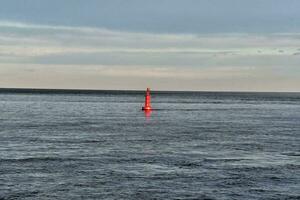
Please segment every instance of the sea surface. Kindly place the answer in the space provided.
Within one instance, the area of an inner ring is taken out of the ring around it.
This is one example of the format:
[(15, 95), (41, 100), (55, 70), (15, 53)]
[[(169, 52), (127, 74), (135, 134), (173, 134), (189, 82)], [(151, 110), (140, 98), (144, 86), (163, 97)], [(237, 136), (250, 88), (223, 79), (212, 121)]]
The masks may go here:
[(61, 199), (212, 199), (236, 200), (253, 199), (300, 199), (300, 93), (240, 93), (218, 92), (152, 92), (152, 105), (155, 110), (150, 113), (144, 113), (141, 109), (144, 99), (144, 92), (128, 91), (80, 91), (0, 90), (0, 200)]

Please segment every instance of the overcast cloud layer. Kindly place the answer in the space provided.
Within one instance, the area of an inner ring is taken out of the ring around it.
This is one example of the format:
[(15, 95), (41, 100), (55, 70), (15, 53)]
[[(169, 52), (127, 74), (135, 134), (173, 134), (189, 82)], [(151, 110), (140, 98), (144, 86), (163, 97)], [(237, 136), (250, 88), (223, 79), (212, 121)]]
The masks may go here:
[[(255, 4), (250, 1), (176, 1), (164, 1), (160, 4), (156, 1), (146, 3), (149, 7), (142, 5), (137, 1), (131, 0), (126, 5), (122, 0), (104, 1), (89, 1), (82, 5), (83, 1), (66, 2), (29, 0), (26, 5), (21, 1), (6, 1), (0, 9), (0, 87), (61, 88), (116, 89), (143, 89), (148, 86), (158, 90), (210, 90), (277, 91), (300, 91), (300, 35), (297, 29), (299, 13), (293, 12), (297, 1), (276, 1), (266, 9), (268, 0)], [(227, 19), (221, 17), (233, 9), (237, 16), (229, 15)], [(216, 21), (222, 25), (217, 28), (207, 25)], [(50, 11), (56, 7), (60, 9), (57, 14), (50, 15)], [(40, 7), (44, 14), (33, 12)], [(152, 10), (153, 16), (144, 17), (144, 13), (149, 15)], [(145, 20), (151, 20), (150, 25), (144, 24)], [(248, 22), (248, 26), (243, 26), (241, 22)], [(94, 9), (96, 5), (99, 9), (100, 14)], [(281, 19), (272, 25), (272, 20)], [(190, 11), (186, 13), (181, 9), (186, 9)], [(127, 14), (134, 9), (135, 13)], [(75, 6), (83, 6), (82, 10)], [(139, 8), (145, 12), (140, 14)], [(80, 15), (87, 18), (80, 19)], [(253, 18), (256, 13), (257, 20)], [(79, 13), (74, 13), (77, 8)], [(199, 24), (204, 24), (200, 29)], [(217, 4), (217, 8), (211, 7)], [(195, 19), (191, 20), (192, 14)], [(116, 23), (119, 19), (120, 24)], [(168, 23), (170, 28), (166, 27)]]

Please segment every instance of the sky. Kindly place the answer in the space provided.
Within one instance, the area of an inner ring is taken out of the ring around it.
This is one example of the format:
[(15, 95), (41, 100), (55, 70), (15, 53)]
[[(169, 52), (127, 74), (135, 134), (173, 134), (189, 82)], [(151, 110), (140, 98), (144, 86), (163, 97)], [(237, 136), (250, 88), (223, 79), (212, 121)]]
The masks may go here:
[(97, 89), (142, 90), (149, 86), (155, 90), (230, 91), (273, 91), (300, 92), (300, 0), (136, 0), (71, 0), (1, 0), (0, 7), (0, 88), (47, 88), (70, 89)]

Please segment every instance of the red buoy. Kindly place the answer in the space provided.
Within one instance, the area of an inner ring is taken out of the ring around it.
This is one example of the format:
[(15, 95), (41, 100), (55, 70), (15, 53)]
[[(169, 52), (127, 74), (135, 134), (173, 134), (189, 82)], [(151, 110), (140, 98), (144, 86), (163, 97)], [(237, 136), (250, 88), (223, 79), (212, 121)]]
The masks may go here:
[(147, 111), (151, 111), (152, 110), (151, 103), (150, 88), (147, 88), (146, 94), (145, 97), (145, 103), (143, 107), (142, 106), (142, 110)]

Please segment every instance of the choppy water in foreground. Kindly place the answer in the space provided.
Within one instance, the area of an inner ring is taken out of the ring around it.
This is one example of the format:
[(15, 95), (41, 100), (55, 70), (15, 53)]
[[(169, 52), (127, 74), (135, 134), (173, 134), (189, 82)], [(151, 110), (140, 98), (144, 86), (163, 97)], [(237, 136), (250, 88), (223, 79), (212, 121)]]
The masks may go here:
[(102, 92), (80, 93), (74, 92), (68, 93), (60, 92), (56, 94), (49, 92), (44, 94), (5, 92), (0, 93), (0, 200), (17, 199), (171, 199), (300, 199), (300, 93), (171, 93), (152, 93), (153, 107), (158, 108), (147, 117), (140, 109), (144, 98), (142, 92)]

